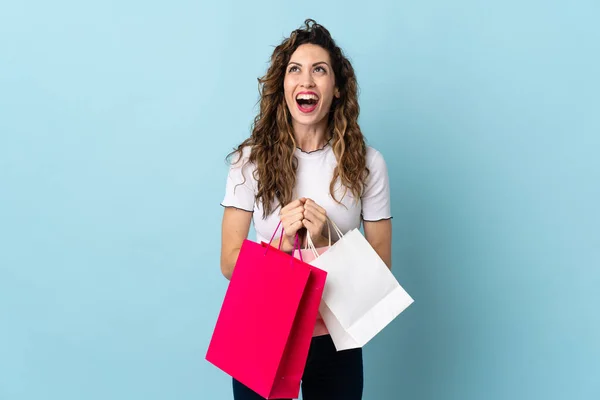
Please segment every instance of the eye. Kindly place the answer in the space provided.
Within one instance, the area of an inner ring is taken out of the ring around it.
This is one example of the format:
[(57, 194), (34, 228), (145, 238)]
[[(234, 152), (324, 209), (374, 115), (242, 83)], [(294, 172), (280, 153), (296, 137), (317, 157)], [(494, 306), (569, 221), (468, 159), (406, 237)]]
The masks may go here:
[(316, 66), (318, 67), (315, 67), (314, 71), (317, 72), (319, 71), (322, 72), (326, 73), (327, 71), (326, 69), (321, 66)]
[(291, 66), (288, 70), (288, 72), (294, 72), (300, 69), (298, 67), (294, 65), (295, 66)]

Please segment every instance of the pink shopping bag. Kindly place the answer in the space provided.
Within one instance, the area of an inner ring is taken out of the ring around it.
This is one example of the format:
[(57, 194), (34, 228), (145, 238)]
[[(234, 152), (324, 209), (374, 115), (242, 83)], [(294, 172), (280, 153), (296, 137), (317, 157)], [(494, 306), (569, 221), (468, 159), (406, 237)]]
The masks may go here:
[[(317, 313), (317, 315), (312, 335), (315, 336), (319, 336), (328, 334), (329, 332), (320, 313)], [(308, 249), (298, 249), (293, 252), (295, 258), (299, 259), (303, 259), (304, 262), (309, 263), (313, 261), (317, 256), (312, 250)], [(320, 255), (327, 251), (330, 247), (320, 247), (315, 249), (318, 255)], [(318, 270), (322, 272), (322, 270)]]
[[(308, 243), (306, 248), (302, 249), (295, 249), (293, 253), (294, 257), (302, 260), (307, 263), (311, 263), (313, 261), (319, 256), (326, 252), (331, 246), (331, 231), (329, 228), (329, 242), (328, 246), (315, 248), (310, 238), (310, 234), (308, 234)], [(317, 315), (313, 332), (313, 336), (320, 336), (330, 334), (320, 313), (320, 312)]]
[[(311, 271), (294, 323), (286, 348), (286, 352), (281, 364), (279, 373), (285, 378), (285, 382), (281, 382), (280, 391), (276, 391), (277, 398), (286, 397), (283, 393), (288, 393), (293, 389), (296, 394), (294, 398), (298, 397), (300, 384), (309, 351), (311, 341), (317, 320), (318, 312), (326, 280), (327, 273), (322, 270), (307, 264)], [(263, 242), (262, 245), (266, 247), (269, 245)], [(299, 256), (301, 261), (303, 256)]]
[(266, 399), (287, 398), (298, 398), (300, 389), (300, 383), (305, 366), (313, 330), (326, 277), (326, 273), (267, 244), (259, 244), (245, 239), (242, 246), (211, 340), (206, 356), (207, 360)]

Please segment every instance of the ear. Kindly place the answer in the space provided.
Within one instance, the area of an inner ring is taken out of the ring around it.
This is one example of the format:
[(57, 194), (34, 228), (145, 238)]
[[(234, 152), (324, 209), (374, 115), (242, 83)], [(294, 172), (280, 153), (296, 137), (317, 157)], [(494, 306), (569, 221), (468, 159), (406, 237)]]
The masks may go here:
[(341, 95), (339, 90), (336, 86), (334, 93), (334, 95), (336, 98), (340, 98)]

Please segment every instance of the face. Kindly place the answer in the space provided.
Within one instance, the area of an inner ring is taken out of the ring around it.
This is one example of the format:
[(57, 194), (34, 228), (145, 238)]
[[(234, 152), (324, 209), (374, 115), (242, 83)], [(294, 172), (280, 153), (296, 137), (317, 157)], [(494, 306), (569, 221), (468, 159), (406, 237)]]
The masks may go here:
[(329, 54), (325, 49), (317, 45), (309, 44), (303, 44), (293, 53), (287, 66), (284, 82), (285, 99), (294, 123), (308, 126), (317, 125), (323, 121), (327, 121), (327, 117), (334, 97), (339, 97), (339, 92), (335, 85), (335, 79)]

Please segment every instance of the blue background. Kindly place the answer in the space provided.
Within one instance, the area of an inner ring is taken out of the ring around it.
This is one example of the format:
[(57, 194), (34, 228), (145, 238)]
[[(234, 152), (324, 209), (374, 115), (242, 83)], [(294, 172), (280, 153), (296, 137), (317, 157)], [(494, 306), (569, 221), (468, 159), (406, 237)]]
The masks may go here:
[(0, 400), (231, 399), (229, 378), (203, 359), (227, 284), (219, 270), (220, 224), (226, 173), (225, 155), (248, 135), (258, 98), (256, 78), (265, 72), (273, 46), (310, 16), (327, 27), (352, 60), (361, 86), (361, 126), (370, 144), (382, 152), (388, 163), (392, 187), (394, 224), (394, 273), (416, 302), (365, 348), (365, 399), (451, 400), (560, 399), (590, 400), (600, 398), (600, 77), (600, 4), (596, 1), (424, 1), (312, 2), (252, 1), (36, 1), (4, 2), (0, 8)]

